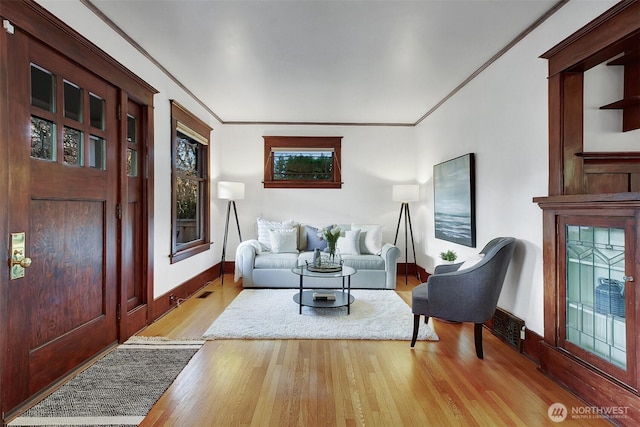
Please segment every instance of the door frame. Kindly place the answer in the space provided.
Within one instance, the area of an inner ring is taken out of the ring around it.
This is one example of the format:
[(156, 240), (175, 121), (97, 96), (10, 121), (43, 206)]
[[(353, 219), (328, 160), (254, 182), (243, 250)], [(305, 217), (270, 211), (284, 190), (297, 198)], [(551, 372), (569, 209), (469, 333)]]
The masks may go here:
[[(154, 293), (153, 276), (153, 211), (154, 165), (153, 98), (158, 91), (95, 45), (36, 3), (28, 0), (17, 0), (8, 2), (0, 2), (0, 16), (10, 22), (16, 32), (20, 32), (54, 49), (67, 58), (77, 63), (93, 74), (101, 78), (119, 90), (120, 117), (126, 117), (126, 108), (129, 98), (141, 106), (144, 117), (141, 124), (144, 139), (143, 168), (144, 177), (143, 184), (142, 252), (141, 257), (143, 263), (141, 280), (145, 282), (147, 307), (152, 306)], [(11, 182), (9, 175), (9, 158), (8, 154), (9, 136), (8, 128), (12, 125), (9, 115), (12, 95), (7, 77), (11, 60), (8, 56), (8, 44), (15, 35), (3, 29), (0, 33), (0, 181), (6, 185), (0, 185), (0, 200), (8, 200), (8, 189)], [(0, 325), (7, 325), (7, 297), (9, 283), (8, 252), (8, 209), (1, 209), (0, 215), (0, 252), (5, 253), (5, 261), (0, 262)], [(8, 344), (8, 338), (5, 333), (0, 333), (0, 411), (3, 420), (8, 412), (16, 408), (6, 408), (4, 377), (6, 370), (6, 359), (5, 350)], [(136, 332), (119, 322), (118, 340), (123, 341)], [(147, 324), (151, 322), (151, 311), (147, 309), (144, 317)], [(121, 284), (118, 284), (118, 303), (122, 294)], [(126, 121), (121, 119), (119, 126), (126, 128)], [(118, 192), (118, 203), (122, 204), (122, 193)], [(121, 250), (119, 251), (117, 263), (120, 267)], [(119, 130), (118, 135), (122, 135), (124, 131)], [(117, 240), (122, 240), (119, 234)]]

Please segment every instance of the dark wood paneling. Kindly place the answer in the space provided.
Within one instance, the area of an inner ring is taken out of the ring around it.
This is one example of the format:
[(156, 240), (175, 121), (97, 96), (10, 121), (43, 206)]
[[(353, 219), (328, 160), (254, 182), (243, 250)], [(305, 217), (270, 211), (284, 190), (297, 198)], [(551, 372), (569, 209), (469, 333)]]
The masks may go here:
[(549, 77), (548, 84), (548, 105), (549, 111), (548, 115), (549, 125), (548, 134), (549, 140), (548, 144), (549, 150), (549, 170), (548, 168), (549, 177), (548, 194), (552, 196), (563, 194), (563, 143), (562, 120), (563, 114), (562, 77), (559, 73)]
[(631, 173), (630, 176), (630, 191), (633, 192), (640, 192), (640, 173)]
[[(145, 285), (146, 299), (147, 305), (150, 307), (154, 294), (154, 278), (153, 274), (154, 268), (154, 196), (155, 153), (153, 107), (152, 105), (144, 105), (142, 108), (142, 125), (145, 130), (142, 143), (145, 147), (145, 155), (142, 163), (143, 173), (142, 177), (144, 181), (143, 202), (146, 210), (143, 215), (144, 223), (141, 232), (143, 245), (141, 258), (144, 265), (142, 269), (142, 280)], [(149, 323), (155, 319), (148, 311), (147, 320)]]
[[(640, 16), (640, 3), (636, 0), (622, 0), (606, 12), (583, 27), (572, 35), (540, 56), (549, 60), (549, 76), (554, 75), (568, 69), (575, 67), (580, 63), (592, 58), (587, 65), (594, 66), (612, 57), (610, 47), (633, 34), (638, 24), (638, 16)], [(598, 31), (593, 30), (598, 27)]]
[(526, 329), (525, 332), (525, 338), (523, 344), (523, 353), (536, 363), (540, 364), (540, 348), (542, 341), (543, 343), (544, 338), (533, 331)]
[(640, 424), (640, 400), (634, 392), (625, 386), (608, 377), (565, 352), (542, 342), (541, 347), (541, 370), (548, 376), (572, 390), (585, 400), (590, 405), (600, 408), (621, 408), (625, 416), (613, 420), (617, 425), (626, 426), (636, 426)]
[[(12, 165), (24, 165), (28, 158), (28, 152), (14, 149), (12, 141), (24, 141), (23, 131), (25, 122), (24, 117), (29, 115), (28, 104), (13, 102), (15, 98), (28, 99), (28, 73), (16, 74), (10, 66), (19, 63), (28, 63), (28, 39), (17, 33), (6, 41), (10, 60), (0, 66), (7, 71), (7, 80), (10, 84), (9, 99), (10, 107), (7, 112), (8, 119), (6, 147), (9, 149), (7, 167), (9, 179), (3, 183), (8, 196), (5, 200), (9, 201), (13, 191), (29, 194), (29, 167), (16, 169)], [(26, 325), (28, 321), (28, 314), (24, 307), (28, 307), (31, 302), (28, 293), (19, 291), (25, 286), (26, 278), (8, 281), (4, 300), (12, 302), (7, 305), (5, 319), (1, 319), (4, 330), (1, 335), (7, 336), (7, 346), (1, 349), (5, 356), (5, 369), (3, 373), (3, 411), (18, 404), (23, 397), (29, 395), (29, 385), (27, 380), (17, 381), (15, 379), (26, 376), (29, 370), (28, 355), (22, 351), (8, 351), (12, 348), (28, 349), (29, 336), (28, 328), (22, 328), (18, 334), (10, 335), (8, 325), (14, 323), (18, 325)], [(29, 225), (28, 208), (26, 201), (16, 206), (6, 203), (9, 207), (7, 214), (8, 232), (27, 232)], [(0, 2), (0, 10), (5, 6), (7, 2)], [(2, 236), (1, 240), (7, 243), (8, 237)], [(8, 274), (2, 278), (8, 278)]]
[(137, 276), (139, 271), (135, 263), (136, 259), (135, 257), (139, 252), (140, 248), (139, 242), (136, 238), (138, 235), (136, 228), (136, 220), (138, 213), (137, 206), (138, 202), (129, 202), (126, 207), (127, 213), (123, 217), (123, 246), (122, 250), (123, 254), (122, 265), (122, 269), (123, 291), (126, 297), (127, 303), (126, 307), (127, 311), (131, 310), (141, 302), (140, 288), (137, 286), (140, 282)]
[(109, 322), (106, 316), (100, 316), (85, 324), (74, 332), (78, 333), (63, 335), (56, 339), (47, 343), (47, 346), (34, 349), (29, 352), (29, 365), (30, 373), (29, 382), (24, 381), (29, 387), (29, 394), (23, 398), (30, 396), (43, 389), (64, 375), (72, 371), (78, 366), (107, 347), (107, 344), (97, 346), (95, 342), (103, 342), (108, 339), (111, 343), (116, 341), (106, 336), (105, 331), (110, 328)]
[(562, 194), (580, 194), (584, 193), (583, 186), (583, 181), (582, 158), (575, 155), (583, 151), (583, 73), (562, 73), (563, 82), (562, 103), (562, 134), (563, 178), (564, 186)]
[[(7, 68), (3, 65), (8, 63), (7, 43), (8, 33), (0, 30), (0, 183), (9, 183), (9, 155), (8, 151), (9, 139), (9, 90)], [(4, 325), (7, 318), (8, 284), (9, 270), (8, 263), (0, 262), (0, 325)], [(3, 329), (0, 333), (0, 379), (0, 412), (4, 406), (4, 397), (5, 393), (4, 376), (6, 367), (4, 350), (7, 346), (7, 335)], [(0, 237), (0, 253), (9, 254), (8, 241), (9, 231), (7, 227), (8, 221), (8, 208), (0, 209)], [(4, 184), (0, 186), (0, 200), (8, 200), (8, 185)]]
[[(622, 130), (625, 132), (640, 129), (640, 52), (640, 34), (634, 39), (635, 50), (628, 55), (628, 57), (634, 56), (632, 60), (624, 65), (624, 90), (622, 102), (632, 104), (623, 108), (623, 121)], [(638, 18), (640, 20), (640, 13)]]
[[(559, 308), (558, 307), (556, 291), (556, 272), (555, 268), (544, 268), (544, 326), (544, 335), (545, 341), (553, 345), (557, 345), (557, 337), (556, 328)], [(543, 263), (545, 266), (552, 265), (556, 265), (557, 259), (556, 234), (557, 227), (555, 215), (555, 212), (551, 210), (545, 210), (543, 213)]]
[(32, 226), (29, 253), (33, 261), (32, 267), (28, 270), (33, 286), (31, 290), (31, 313), (30, 348), (34, 349), (45, 345), (51, 341), (104, 315), (103, 262), (105, 244), (102, 233), (105, 227), (104, 202), (98, 201), (32, 200), (31, 219)]
[(216, 265), (202, 272), (174, 288), (169, 292), (153, 300), (151, 311), (152, 320), (156, 320), (170, 310), (175, 307), (175, 304), (171, 304), (169, 298), (170, 295), (174, 295), (176, 299), (185, 299), (205, 286), (211, 281), (218, 277), (219, 269), (220, 265)]
[(640, 175), (640, 152), (584, 152), (578, 154), (584, 161), (585, 191), (591, 194), (604, 193), (629, 192), (636, 192), (640, 190), (637, 179)]
[(628, 192), (630, 189), (629, 174), (624, 173), (612, 174), (607, 174), (601, 173), (599, 174), (585, 174), (585, 188), (586, 192), (591, 194), (606, 193), (615, 193)]
[[(640, 129), (640, 105), (624, 108), (623, 113), (623, 124), (622, 131), (626, 132), (635, 130)], [(640, 82), (640, 77), (638, 77), (638, 81)]]

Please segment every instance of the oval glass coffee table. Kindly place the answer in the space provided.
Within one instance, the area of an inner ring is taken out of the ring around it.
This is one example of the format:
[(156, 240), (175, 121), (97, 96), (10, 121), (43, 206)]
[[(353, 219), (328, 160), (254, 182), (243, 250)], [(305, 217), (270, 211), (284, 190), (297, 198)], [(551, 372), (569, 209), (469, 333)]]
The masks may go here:
[[(302, 306), (319, 307), (347, 307), (347, 314), (350, 314), (350, 305), (356, 300), (350, 293), (351, 288), (350, 279), (357, 271), (355, 268), (343, 265), (341, 271), (323, 272), (309, 271), (307, 266), (300, 266), (292, 269), (292, 272), (300, 276), (300, 292), (294, 295), (293, 299), (299, 306), (299, 314), (302, 314)], [(342, 278), (342, 288), (325, 288), (314, 290), (304, 290), (304, 278), (334, 279), (338, 278)], [(331, 299), (332, 294), (336, 299)]]

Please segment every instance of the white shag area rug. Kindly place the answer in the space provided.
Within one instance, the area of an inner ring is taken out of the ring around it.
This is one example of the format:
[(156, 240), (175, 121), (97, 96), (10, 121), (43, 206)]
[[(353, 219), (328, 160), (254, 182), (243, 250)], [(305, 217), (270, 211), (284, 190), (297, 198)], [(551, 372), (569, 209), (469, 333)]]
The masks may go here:
[[(300, 291), (296, 289), (245, 289), (239, 294), (203, 335), (207, 339), (351, 339), (374, 340), (410, 340), (413, 328), (413, 314), (410, 308), (394, 290), (351, 290), (355, 299), (348, 316), (346, 307), (332, 308), (316, 308), (304, 306), (300, 315), (298, 304), (293, 301), (293, 296)], [(421, 323), (418, 340), (440, 340), (430, 324)]]

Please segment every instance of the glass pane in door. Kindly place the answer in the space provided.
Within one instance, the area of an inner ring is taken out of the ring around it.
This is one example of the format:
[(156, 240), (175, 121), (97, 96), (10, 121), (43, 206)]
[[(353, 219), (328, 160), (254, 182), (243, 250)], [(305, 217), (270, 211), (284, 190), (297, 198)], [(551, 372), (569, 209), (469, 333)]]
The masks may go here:
[(626, 321), (624, 288), (625, 262), (625, 230), (620, 228), (595, 227), (568, 225), (566, 231), (567, 276), (566, 285), (566, 340), (621, 368), (626, 370)]
[(81, 166), (82, 164), (82, 132), (78, 130), (65, 126), (64, 129), (63, 139), (64, 159), (64, 163), (68, 165)]
[(65, 117), (82, 123), (82, 91), (79, 87), (72, 83), (64, 80), (64, 109)]
[(105, 115), (104, 100), (92, 93), (90, 93), (90, 122), (91, 126), (97, 129), (104, 130), (105, 128)]
[(127, 142), (131, 144), (136, 144), (137, 142), (137, 122), (136, 118), (128, 114), (127, 119)]
[(130, 148), (128, 148), (127, 151), (127, 175), (131, 177), (136, 177), (138, 174), (137, 166), (138, 162), (137, 157), (137, 151)]
[(53, 113), (55, 108), (54, 95), (54, 78), (52, 74), (45, 70), (31, 63), (31, 105), (45, 110)]
[(90, 135), (89, 156), (89, 166), (93, 168), (104, 170), (106, 169), (106, 144), (104, 139), (98, 136)]
[(55, 148), (56, 144), (55, 137), (55, 125), (53, 122), (33, 116), (31, 116), (31, 157), (44, 160), (55, 161)]

